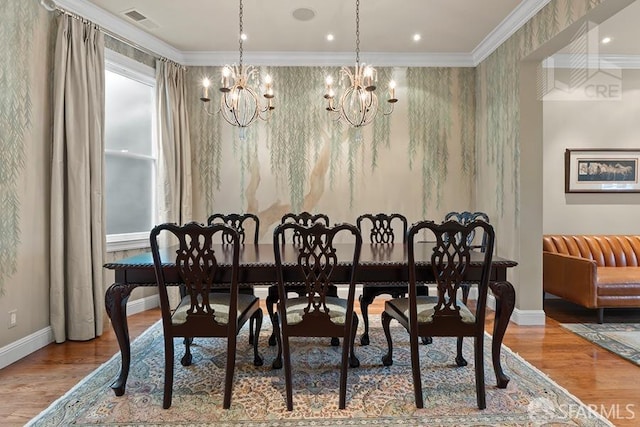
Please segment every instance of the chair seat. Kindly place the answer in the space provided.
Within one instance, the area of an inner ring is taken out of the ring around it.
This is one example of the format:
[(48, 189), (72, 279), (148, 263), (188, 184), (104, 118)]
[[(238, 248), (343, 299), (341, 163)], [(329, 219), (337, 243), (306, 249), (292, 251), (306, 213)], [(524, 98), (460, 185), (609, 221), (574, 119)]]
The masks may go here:
[[(434, 308), (438, 302), (438, 298), (434, 296), (417, 296), (417, 318), (419, 323), (429, 323), (433, 322)], [(396, 312), (400, 313), (408, 319), (409, 315), (409, 298), (395, 298), (385, 302), (385, 310), (391, 308)], [(460, 309), (460, 313), (463, 323), (475, 323), (475, 316), (462, 301), (457, 300), (457, 304)]]
[[(213, 309), (215, 321), (225, 325), (228, 323), (229, 315), (230, 293), (209, 293), (209, 306)], [(179, 325), (185, 323), (187, 318), (187, 312), (191, 305), (191, 298), (188, 294), (181, 301), (172, 316), (172, 325)], [(253, 295), (238, 293), (237, 317), (239, 318), (259, 299)]]
[[(287, 299), (286, 307), (287, 319), (287, 323), (290, 325), (294, 325), (300, 323), (308, 305), (308, 297), (298, 297), (296, 298)], [(329, 310), (329, 316), (332, 322), (338, 325), (344, 325), (346, 316), (347, 304), (347, 300), (335, 297), (327, 296), (326, 299), (326, 305)], [(319, 298), (315, 298), (315, 302), (319, 302)]]

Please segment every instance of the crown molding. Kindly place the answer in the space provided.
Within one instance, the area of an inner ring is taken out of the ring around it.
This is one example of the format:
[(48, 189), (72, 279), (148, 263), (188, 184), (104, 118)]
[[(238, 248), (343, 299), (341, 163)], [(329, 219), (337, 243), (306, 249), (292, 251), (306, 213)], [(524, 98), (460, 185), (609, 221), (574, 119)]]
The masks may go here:
[(56, 6), (64, 10), (85, 18), (93, 22), (118, 38), (123, 38), (137, 46), (178, 63), (184, 63), (182, 52), (167, 43), (127, 22), (123, 19), (106, 11), (90, 2), (81, 0), (54, 0)]
[[(355, 62), (353, 52), (245, 52), (243, 56), (246, 63), (254, 65), (285, 66), (341, 66), (350, 65)], [(469, 54), (449, 53), (395, 53), (373, 52), (361, 52), (362, 62), (369, 63), (379, 67), (388, 66), (431, 67), (475, 67), (472, 58)], [(238, 52), (220, 52), (192, 51), (183, 53), (183, 65), (192, 66), (218, 66), (238, 62)]]
[[(470, 53), (395, 53), (373, 52), (361, 54), (367, 61), (379, 66), (448, 67), (475, 67), (481, 62), (547, 4), (551, 0), (524, 0), (521, 4), (515, 9)], [(90, 20), (114, 35), (125, 39), (138, 47), (187, 66), (221, 65), (231, 63), (237, 60), (237, 52), (211, 52), (181, 51), (119, 17), (89, 2), (81, 0), (53, 0), (57, 7)], [(353, 53), (331, 52), (245, 52), (246, 61), (258, 65), (289, 66), (340, 66), (353, 63)]]
[(496, 27), (481, 41), (471, 53), (473, 60), (474, 66), (478, 65), (492, 53), (545, 6), (552, 0), (525, 0), (517, 7)]

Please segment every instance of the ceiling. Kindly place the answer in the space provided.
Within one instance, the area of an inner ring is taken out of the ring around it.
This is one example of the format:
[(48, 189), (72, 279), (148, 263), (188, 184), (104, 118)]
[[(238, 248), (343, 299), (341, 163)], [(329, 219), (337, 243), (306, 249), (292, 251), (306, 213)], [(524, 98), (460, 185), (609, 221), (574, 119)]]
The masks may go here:
[[(469, 53), (523, 1), (516, 0), (362, 0), (360, 6), (361, 49), (382, 52), (412, 52)], [(335, 0), (244, 0), (244, 31), (248, 37), (243, 47), (248, 51), (353, 51), (355, 46), (355, 1)], [(139, 24), (141, 28), (181, 51), (238, 51), (239, 1), (228, 0), (89, 0), (94, 4), (133, 23), (123, 12), (134, 9), (149, 18), (159, 28), (149, 29)], [(306, 22), (294, 18), (293, 12), (299, 8), (314, 11), (316, 16)], [(416, 33), (423, 35), (421, 42), (412, 42), (412, 36)], [(326, 33), (334, 33), (334, 42), (326, 42)]]
[[(550, 0), (360, 0), (360, 38), (361, 60), (379, 65), (474, 66), (479, 63)], [(187, 65), (212, 65), (238, 61), (239, 0), (53, 0), (61, 7), (86, 17), (110, 31), (168, 58)], [(338, 65), (353, 61), (355, 46), (355, 0), (243, 0), (244, 29), (247, 39), (243, 45), (246, 60), (259, 65), (261, 56), (273, 65)], [(629, 54), (637, 52), (637, 23), (640, 16), (640, 1), (626, 9), (636, 12), (618, 14), (618, 20), (608, 26), (606, 32), (625, 32), (624, 36), (611, 35), (615, 42), (606, 49), (623, 49), (619, 53)], [(308, 20), (295, 19), (294, 12), (300, 8), (314, 16)], [(145, 18), (138, 23), (125, 14), (133, 10)], [(336, 38), (330, 42), (325, 38), (330, 32)], [(421, 40), (413, 41), (414, 34), (420, 34)]]

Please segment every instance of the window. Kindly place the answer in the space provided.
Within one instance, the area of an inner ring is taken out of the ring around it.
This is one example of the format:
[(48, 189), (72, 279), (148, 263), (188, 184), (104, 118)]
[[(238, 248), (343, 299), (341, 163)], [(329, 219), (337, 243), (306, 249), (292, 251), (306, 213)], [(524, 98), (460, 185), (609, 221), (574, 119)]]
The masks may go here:
[(155, 124), (155, 73), (154, 69), (117, 53), (106, 50), (105, 83), (105, 194), (106, 216), (107, 250), (111, 251), (147, 247), (149, 232), (156, 221), (156, 206), (155, 202), (157, 150)]

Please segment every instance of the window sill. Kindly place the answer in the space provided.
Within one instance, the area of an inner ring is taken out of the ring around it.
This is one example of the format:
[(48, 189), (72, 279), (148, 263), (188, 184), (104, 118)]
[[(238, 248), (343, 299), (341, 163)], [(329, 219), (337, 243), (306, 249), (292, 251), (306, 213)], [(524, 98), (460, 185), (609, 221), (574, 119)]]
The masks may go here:
[(107, 235), (106, 242), (106, 248), (107, 252), (115, 252), (136, 249), (150, 248), (149, 233), (129, 233), (125, 234), (117, 234)]

